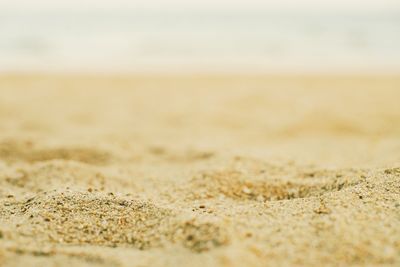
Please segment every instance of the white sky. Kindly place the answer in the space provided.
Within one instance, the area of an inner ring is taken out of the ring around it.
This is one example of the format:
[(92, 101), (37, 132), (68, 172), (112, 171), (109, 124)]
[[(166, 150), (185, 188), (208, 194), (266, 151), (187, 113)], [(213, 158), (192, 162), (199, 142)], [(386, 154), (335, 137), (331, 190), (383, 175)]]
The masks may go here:
[(142, 8), (160, 9), (161, 8), (202, 8), (221, 9), (244, 8), (287, 9), (285, 8), (296, 9), (337, 10), (358, 10), (362, 11), (369, 10), (400, 10), (400, 0), (0, 0), (0, 8), (36, 9), (51, 8)]

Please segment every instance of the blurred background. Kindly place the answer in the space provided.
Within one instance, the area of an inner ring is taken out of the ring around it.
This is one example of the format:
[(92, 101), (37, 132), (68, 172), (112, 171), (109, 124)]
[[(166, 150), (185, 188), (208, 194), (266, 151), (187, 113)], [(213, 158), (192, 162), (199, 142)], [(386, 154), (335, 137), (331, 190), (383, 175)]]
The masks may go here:
[(0, 72), (7, 72), (193, 72), (213, 72), (316, 73), (398, 73), (400, 69), (400, 0), (347, 0), (325, 1), (309, 0), (259, 1), (255, 0), (219, 1), (141, 0), (135, 1), (115, 0), (111, 1), (67, 0), (54, 1), (46, 0), (29, 1), (17, 0), (1, 0), (0, 5)]

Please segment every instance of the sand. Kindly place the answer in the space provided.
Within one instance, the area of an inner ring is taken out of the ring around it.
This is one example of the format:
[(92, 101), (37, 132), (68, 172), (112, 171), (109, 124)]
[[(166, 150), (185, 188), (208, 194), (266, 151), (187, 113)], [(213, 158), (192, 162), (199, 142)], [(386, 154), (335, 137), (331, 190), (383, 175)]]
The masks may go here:
[(0, 81), (0, 266), (313, 266), (400, 266), (400, 76), (267, 76), (225, 75), (176, 76), (149, 75), (145, 76), (33, 75), (1, 75)]

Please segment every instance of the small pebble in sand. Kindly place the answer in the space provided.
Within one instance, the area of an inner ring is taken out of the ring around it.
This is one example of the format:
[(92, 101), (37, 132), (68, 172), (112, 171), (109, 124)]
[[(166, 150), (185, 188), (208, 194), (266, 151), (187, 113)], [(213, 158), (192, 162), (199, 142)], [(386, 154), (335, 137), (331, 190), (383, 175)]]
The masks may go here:
[(250, 232), (248, 232), (244, 235), (248, 238), (249, 238), (253, 236), (254, 235)]
[(243, 193), (247, 194), (251, 194), (252, 192), (248, 187), (244, 187), (242, 190)]

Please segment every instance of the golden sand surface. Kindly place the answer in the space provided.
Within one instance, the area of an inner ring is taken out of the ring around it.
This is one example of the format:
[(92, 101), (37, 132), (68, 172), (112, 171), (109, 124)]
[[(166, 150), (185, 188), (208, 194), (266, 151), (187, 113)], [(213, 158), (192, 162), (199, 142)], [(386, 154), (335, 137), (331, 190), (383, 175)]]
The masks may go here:
[(0, 266), (295, 266), (400, 266), (400, 76), (344, 76), (158, 75), (129, 76), (73, 75), (1, 75), (0, 80)]

